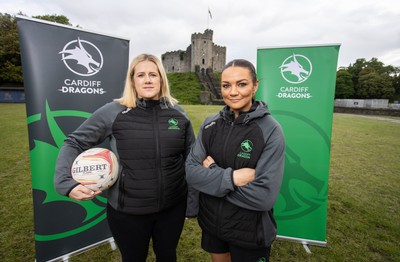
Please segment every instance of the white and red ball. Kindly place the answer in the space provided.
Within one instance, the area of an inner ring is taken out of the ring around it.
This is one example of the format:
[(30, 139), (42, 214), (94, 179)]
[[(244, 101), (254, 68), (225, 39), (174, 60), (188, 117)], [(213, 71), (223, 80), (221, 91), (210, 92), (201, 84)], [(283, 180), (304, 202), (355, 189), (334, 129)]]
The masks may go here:
[(116, 181), (118, 177), (119, 167), (117, 158), (113, 152), (107, 149), (103, 148), (93, 148), (83, 152), (77, 156), (72, 165), (71, 170), (71, 174), (73, 179), (85, 186), (93, 190), (105, 190), (112, 186)]

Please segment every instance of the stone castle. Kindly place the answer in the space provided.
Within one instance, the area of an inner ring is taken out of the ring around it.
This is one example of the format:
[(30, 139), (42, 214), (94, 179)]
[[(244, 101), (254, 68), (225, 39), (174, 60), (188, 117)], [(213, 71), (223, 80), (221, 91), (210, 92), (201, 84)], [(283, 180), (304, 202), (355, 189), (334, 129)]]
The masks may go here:
[(175, 51), (167, 52), (162, 55), (162, 62), (167, 73), (174, 72), (192, 72), (203, 73), (210, 71), (222, 72), (221, 71), (226, 62), (226, 47), (220, 46), (213, 43), (213, 32), (211, 29), (207, 29), (202, 33), (194, 33), (191, 37), (191, 44), (187, 47), (186, 51), (181, 50)]

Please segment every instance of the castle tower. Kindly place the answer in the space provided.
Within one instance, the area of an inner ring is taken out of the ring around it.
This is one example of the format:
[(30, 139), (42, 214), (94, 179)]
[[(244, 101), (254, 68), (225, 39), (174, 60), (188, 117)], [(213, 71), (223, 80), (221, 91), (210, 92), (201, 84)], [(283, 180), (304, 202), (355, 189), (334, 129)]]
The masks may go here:
[(209, 29), (204, 31), (204, 34), (196, 33), (192, 34), (191, 39), (191, 46), (192, 44), (191, 53), (192, 58), (191, 63), (191, 71), (195, 71), (195, 66), (199, 66), (200, 71), (206, 70), (208, 68), (212, 68), (212, 48), (213, 44), (212, 40), (213, 36), (213, 31)]
[(221, 71), (226, 62), (226, 47), (218, 46), (213, 43), (213, 30), (207, 29), (202, 33), (194, 33), (191, 37), (191, 44), (187, 47), (186, 51), (178, 50), (179, 51), (168, 52), (162, 55), (162, 62), (167, 72), (189, 72), (187, 71), (195, 72), (197, 71), (204, 72), (210, 69), (213, 71)]

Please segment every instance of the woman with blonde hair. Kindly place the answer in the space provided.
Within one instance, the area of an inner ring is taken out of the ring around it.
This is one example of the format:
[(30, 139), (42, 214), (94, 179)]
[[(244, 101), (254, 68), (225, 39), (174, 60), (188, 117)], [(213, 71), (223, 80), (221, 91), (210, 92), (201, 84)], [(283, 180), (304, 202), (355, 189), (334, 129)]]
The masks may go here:
[(120, 165), (119, 179), (108, 191), (107, 218), (111, 232), (119, 248), (123, 261), (146, 261), (150, 240), (153, 244), (153, 249), (158, 261), (176, 261), (176, 249), (184, 224), (187, 201), (187, 188), (184, 165), (186, 157), (195, 139), (191, 123), (182, 108), (177, 105), (177, 100), (171, 96), (166, 73), (159, 59), (153, 55), (141, 54), (131, 61), (126, 77), (125, 86), (122, 97), (100, 108), (76, 130), (68, 136), (60, 152), (56, 165), (55, 184), (57, 192), (77, 200), (91, 200), (102, 191), (94, 191), (73, 180), (70, 173), (70, 168), (77, 155), (86, 150), (108, 140), (112, 151), (117, 155)]

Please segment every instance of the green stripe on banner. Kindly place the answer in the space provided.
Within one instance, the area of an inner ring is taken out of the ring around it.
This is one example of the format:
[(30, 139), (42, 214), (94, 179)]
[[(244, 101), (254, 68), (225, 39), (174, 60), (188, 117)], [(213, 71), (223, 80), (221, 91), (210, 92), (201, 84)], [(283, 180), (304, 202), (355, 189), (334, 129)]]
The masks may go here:
[(274, 211), (278, 226), (278, 235), (292, 239), (297, 239), (304, 243), (312, 243), (316, 241), (326, 243), (327, 199), (331, 140), (335, 85), (338, 54), (340, 44), (297, 47), (289, 47), (259, 48), (257, 54), (257, 70), (260, 83), (256, 96), (260, 100), (266, 101), (272, 114), (282, 126), (286, 141), (285, 171), (280, 193)]

